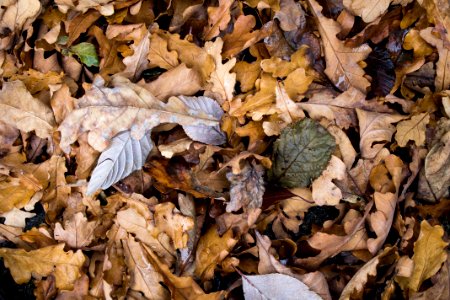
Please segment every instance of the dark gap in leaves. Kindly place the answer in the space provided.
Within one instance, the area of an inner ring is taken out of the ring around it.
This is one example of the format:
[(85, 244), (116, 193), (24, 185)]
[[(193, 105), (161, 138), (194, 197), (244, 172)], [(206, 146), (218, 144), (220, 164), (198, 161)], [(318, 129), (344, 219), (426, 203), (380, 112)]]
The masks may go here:
[(154, 67), (156, 68), (148, 69), (144, 70), (141, 75), (142, 77), (147, 83), (155, 80), (162, 74), (165, 72), (166, 72), (166, 70), (159, 67)]
[(343, 5), (343, 1), (341, 0), (320, 0), (316, 1), (322, 6), (322, 13), (325, 17), (330, 18), (336, 19), (344, 8)]
[(316, 206), (309, 208), (305, 215), (303, 222), (300, 226), (300, 229), (297, 238), (307, 235), (311, 234), (311, 230), (313, 224), (321, 226), (325, 221), (329, 220), (333, 220), (339, 216), (339, 210), (333, 206), (329, 206), (325, 205), (323, 206)]
[[(0, 259), (0, 300), (12, 300), (10, 299), (19, 300), (28, 300), (35, 299), (34, 292), (35, 286), (32, 281), (24, 284), (16, 284), (10, 273), (10, 271), (6, 268), (4, 264), (3, 259)], [(0, 243), (0, 247), (4, 247), (2, 243)]]
[(34, 210), (30, 211), (32, 212), (36, 214), (36, 215), (31, 218), (29, 218), (25, 219), (26, 225), (24, 229), (24, 231), (30, 230), (31, 228), (36, 227), (37, 227), (44, 222), (45, 222), (45, 211), (41, 203), (39, 202), (35, 204)]
[(369, 100), (370, 99), (376, 96), (385, 96), (389, 94), (395, 82), (395, 68), (394, 64), (390, 58), (389, 53), (385, 48), (384, 45), (372, 45), (372, 51), (369, 55), (366, 60), (368, 66), (364, 69), (368, 75), (372, 77), (371, 89), (367, 96)]

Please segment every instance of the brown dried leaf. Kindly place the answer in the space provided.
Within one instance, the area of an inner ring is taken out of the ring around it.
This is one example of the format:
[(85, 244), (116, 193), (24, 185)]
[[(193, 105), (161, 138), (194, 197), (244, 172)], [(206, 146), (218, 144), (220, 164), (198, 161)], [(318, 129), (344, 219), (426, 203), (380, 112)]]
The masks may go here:
[(359, 64), (370, 54), (371, 48), (366, 44), (360, 46), (356, 48), (347, 47), (343, 42), (339, 40), (336, 36), (341, 30), (338, 23), (331, 19), (326, 18), (322, 13), (322, 7), (314, 0), (309, 0), (312, 12), (316, 20), (323, 44), (327, 65), (325, 71), (326, 74), (335, 85), (338, 88), (344, 91), (352, 87), (356, 88), (365, 93), (370, 83), (364, 76), (365, 72)]
[(64, 230), (60, 223), (55, 223), (54, 236), (56, 240), (65, 242), (68, 246), (75, 249), (85, 247), (91, 243), (94, 238), (94, 231), (97, 226), (97, 221), (92, 221), (88, 222), (87, 218), (80, 212), (78, 212), (69, 219), (65, 220), (64, 225)]
[(157, 66), (168, 70), (174, 68), (179, 64), (178, 59), (178, 55), (176, 51), (168, 51), (168, 45), (167, 40), (163, 39), (157, 34), (151, 34), (150, 39), (150, 45), (149, 52), (147, 57), (149, 61), (149, 67), (155, 67)]
[(0, 117), (1, 120), (8, 124), (15, 126), (19, 129), (26, 132), (35, 131), (37, 136), (44, 138), (52, 137), (51, 136), (55, 122), (52, 109), (31, 95), (26, 88), (23, 82), (19, 81), (13, 81), (11, 82), (4, 82), (2, 90), (0, 92), (0, 108), (3, 112)]
[(427, 124), (429, 123), (430, 117), (429, 113), (423, 113), (416, 115), (412, 116), (411, 119), (402, 121), (397, 124), (397, 131), (395, 135), (395, 139), (400, 147), (405, 147), (410, 140), (415, 142), (416, 146), (422, 146), (425, 142), (425, 133)]
[(234, 2), (234, 0), (219, 0), (219, 4), (218, 7), (208, 7), (207, 12), (208, 10), (208, 26), (206, 26), (203, 34), (204, 40), (208, 41), (219, 35), (221, 30), (225, 30), (227, 26), (231, 19), (230, 9)]
[(10, 269), (11, 274), (16, 282), (20, 284), (28, 282), (32, 275), (36, 277), (54, 274), (56, 281), (56, 287), (60, 289), (72, 289), (75, 282), (80, 275), (80, 270), (85, 260), (83, 253), (79, 250), (75, 253), (71, 251), (64, 252), (64, 244), (59, 244), (54, 246), (50, 246), (34, 250), (28, 252), (22, 249), (16, 249), (0, 248), (0, 255), (3, 259), (6, 267)]

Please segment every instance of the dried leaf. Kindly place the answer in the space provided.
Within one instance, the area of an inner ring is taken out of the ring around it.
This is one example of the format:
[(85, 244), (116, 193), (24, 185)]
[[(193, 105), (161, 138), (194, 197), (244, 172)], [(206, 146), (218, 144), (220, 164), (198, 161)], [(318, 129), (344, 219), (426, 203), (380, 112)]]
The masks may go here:
[(346, 175), (346, 166), (340, 159), (335, 156), (331, 156), (331, 158), (326, 168), (320, 176), (312, 182), (312, 195), (314, 202), (318, 205), (337, 205), (343, 197), (340, 189), (333, 183), (333, 179), (339, 180), (343, 180)]
[(80, 275), (80, 270), (85, 260), (83, 253), (79, 250), (75, 253), (71, 251), (64, 253), (64, 244), (59, 244), (54, 246), (50, 246), (34, 250), (28, 252), (22, 249), (16, 249), (0, 248), (0, 255), (3, 259), (6, 267), (10, 269), (11, 274), (16, 282), (20, 284), (28, 282), (32, 275), (36, 277), (54, 274), (56, 281), (56, 287), (60, 289), (72, 289), (74, 283)]
[(106, 189), (129, 175), (133, 172), (142, 168), (145, 163), (147, 157), (153, 147), (153, 143), (150, 137), (150, 133), (145, 134), (139, 141), (131, 137), (130, 131), (124, 131), (113, 138), (110, 145), (100, 156), (96, 166), (91, 176), (86, 192), (87, 196), (94, 193), (99, 189)]
[(360, 148), (363, 158), (374, 158), (387, 142), (391, 141), (392, 136), (395, 131), (395, 127), (391, 124), (399, 121), (405, 118), (404, 116), (393, 114), (388, 114), (364, 111), (360, 109), (356, 109), (357, 117), (358, 115), (360, 134)]
[(13, 81), (11, 82), (4, 82), (2, 90), (0, 92), (0, 107), (3, 113), (0, 117), (0, 120), (6, 123), (17, 127), (17, 128), (26, 132), (35, 131), (37, 136), (43, 138), (47, 138), (51, 136), (55, 122), (51, 108), (32, 96), (27, 90), (24, 84), (20, 81)]
[(429, 122), (431, 116), (427, 113), (422, 113), (417, 115), (412, 116), (411, 119), (402, 121), (397, 124), (397, 131), (395, 136), (395, 140), (396, 140), (400, 147), (405, 147), (410, 140), (415, 142), (416, 146), (422, 146), (425, 142), (425, 136), (426, 126)]
[(369, 23), (375, 20), (386, 12), (392, 0), (369, 1), (357, 0), (344, 0), (343, 3), (346, 8), (356, 15), (362, 17), (364, 22)]
[(371, 51), (371, 48), (366, 44), (353, 48), (348, 47), (335, 36), (341, 31), (339, 24), (333, 20), (325, 17), (322, 13), (322, 7), (314, 0), (309, 0), (312, 12), (316, 19), (319, 31), (323, 42), (325, 57), (327, 64), (325, 71), (326, 74), (334, 84), (338, 88), (344, 91), (352, 87), (356, 88), (363, 92), (365, 92), (370, 83), (364, 76), (364, 72), (359, 63), (365, 59)]
[(230, 9), (235, 0), (219, 0), (219, 7), (208, 7), (207, 12), (208, 10), (208, 25), (205, 29), (204, 34), (204, 39), (208, 41), (219, 35), (221, 30), (225, 30), (227, 26), (231, 19)]
[(280, 138), (274, 143), (274, 149), (273, 166), (270, 175), (270, 177), (284, 187), (305, 187), (311, 184), (311, 182), (321, 174), (331, 158), (331, 154), (335, 147), (335, 142), (332, 136), (324, 128), (314, 121), (310, 119), (304, 119), (282, 130)]
[(178, 55), (176, 51), (168, 51), (168, 45), (167, 40), (163, 39), (157, 34), (152, 34), (150, 37), (150, 45), (148, 55), (147, 57), (149, 61), (149, 67), (153, 67), (157, 66), (168, 70), (174, 68), (179, 64), (178, 59)]
[(123, 242), (127, 266), (130, 272), (131, 278), (130, 286), (134, 290), (142, 292), (148, 299), (167, 299), (169, 295), (166, 289), (159, 283), (164, 281), (163, 280), (162, 276), (158, 273), (149, 261), (143, 248), (140, 243), (135, 241), (133, 237), (129, 235)]
[(65, 242), (69, 247), (77, 249), (88, 246), (92, 241), (95, 236), (93, 234), (98, 222), (94, 221), (88, 222), (87, 218), (83, 215), (84, 214), (80, 212), (75, 214), (69, 219), (65, 221), (64, 226), (64, 230), (60, 223), (55, 223), (54, 235), (56, 240)]

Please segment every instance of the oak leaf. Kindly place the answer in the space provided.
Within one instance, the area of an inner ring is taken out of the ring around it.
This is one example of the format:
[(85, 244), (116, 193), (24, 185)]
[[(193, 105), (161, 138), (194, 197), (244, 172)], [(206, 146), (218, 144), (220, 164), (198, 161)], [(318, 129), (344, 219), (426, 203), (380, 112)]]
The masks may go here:
[(416, 115), (412, 116), (411, 119), (402, 121), (397, 124), (397, 131), (395, 135), (395, 139), (400, 147), (405, 147), (410, 140), (415, 142), (416, 146), (422, 146), (425, 142), (425, 133), (427, 124), (429, 123), (430, 117), (429, 113), (423, 113)]
[(179, 64), (178, 59), (178, 55), (176, 51), (168, 51), (168, 42), (157, 34), (150, 34), (150, 45), (148, 55), (147, 57), (149, 61), (149, 67), (153, 67), (157, 66), (168, 70), (174, 68)]
[(36, 214), (21, 210), (14, 207), (13, 209), (5, 213), (0, 214), (0, 218), (1, 217), (5, 219), (4, 224), (7, 225), (16, 227), (23, 228), (26, 226), (26, 219), (34, 217)]
[(326, 61), (327, 65), (325, 71), (326, 75), (329, 77), (336, 87), (344, 91), (353, 86), (363, 92), (365, 92), (370, 83), (364, 76), (364, 69), (358, 64), (369, 56), (371, 49), (367, 44), (354, 48), (348, 47), (335, 36), (340, 32), (340, 27), (338, 23), (331, 19), (326, 18), (322, 13), (322, 7), (314, 0), (309, 0), (312, 12), (317, 22), (319, 32), (322, 38)]
[(64, 222), (64, 229), (60, 223), (55, 223), (54, 236), (56, 240), (64, 242), (70, 247), (75, 249), (85, 247), (91, 243), (94, 238), (94, 231), (97, 226), (97, 221), (91, 221), (89, 222), (82, 212), (78, 212), (72, 216)]
[(418, 291), (424, 281), (438, 272), (441, 267), (442, 263), (446, 261), (447, 256), (446, 248), (449, 244), (443, 240), (444, 230), (440, 225), (432, 226), (425, 220), (421, 222), (419, 238), (417, 240), (414, 244), (414, 254), (412, 258), (414, 265), (413, 271), (408, 284), (410, 291), (410, 295), (414, 292)]
[(155, 226), (160, 230), (166, 233), (172, 240), (176, 249), (181, 249), (187, 246), (188, 237), (188, 233), (194, 226), (194, 222), (192, 218), (184, 215), (177, 209), (173, 203), (169, 202), (165, 202), (155, 206), (155, 211), (154, 215), (155, 221)]
[(275, 13), (274, 18), (279, 20), (281, 29), (285, 31), (291, 31), (296, 30), (305, 26), (306, 22), (305, 14), (300, 3), (296, 2), (293, 0), (281, 0), (280, 3), (280, 10)]
[(386, 12), (392, 0), (367, 1), (361, 0), (344, 0), (343, 3), (346, 8), (356, 15), (361, 17), (365, 23), (370, 23), (375, 20)]
[(6, 267), (10, 269), (11, 274), (16, 282), (20, 284), (28, 282), (31, 278), (31, 276), (35, 277), (46, 276), (53, 274), (56, 279), (56, 287), (60, 289), (72, 289), (74, 283), (80, 275), (80, 270), (85, 260), (83, 253), (79, 250), (75, 252), (70, 251), (64, 252), (64, 244), (59, 244), (54, 246), (50, 246), (34, 250), (28, 252), (22, 249), (16, 249), (0, 248), (0, 255), (3, 259)]
[(223, 45), (223, 41), (218, 37), (214, 42), (214, 43), (208, 41), (205, 45), (205, 49), (209, 55), (213, 56), (215, 63), (215, 70), (211, 73), (210, 78), (208, 82), (211, 86), (206, 90), (205, 95), (208, 96), (216, 95), (215, 99), (222, 105), (225, 101), (230, 101), (233, 97), (233, 93), (236, 80), (236, 73), (230, 73), (231, 69), (235, 66), (236, 62), (236, 58), (232, 58), (224, 64), (222, 62), (222, 58), (221, 53)]

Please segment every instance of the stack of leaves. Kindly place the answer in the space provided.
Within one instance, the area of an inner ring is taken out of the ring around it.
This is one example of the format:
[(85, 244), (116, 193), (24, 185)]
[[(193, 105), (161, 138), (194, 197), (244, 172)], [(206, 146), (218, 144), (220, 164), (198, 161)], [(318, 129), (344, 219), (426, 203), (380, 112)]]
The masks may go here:
[(379, 1), (355, 0), (196, 0), (192, 1), (116, 0), (5, 0), (0, 9), (0, 298), (33, 299), (450, 299), (448, 242), (450, 225), (450, 3), (445, 0), (401, 0)]

